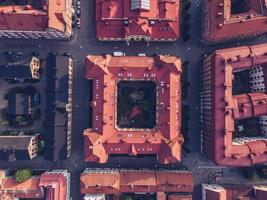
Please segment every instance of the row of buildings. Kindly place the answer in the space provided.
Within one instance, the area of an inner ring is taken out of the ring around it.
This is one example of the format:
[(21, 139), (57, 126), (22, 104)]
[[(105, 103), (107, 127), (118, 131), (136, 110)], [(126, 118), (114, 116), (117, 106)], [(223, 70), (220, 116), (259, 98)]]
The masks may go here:
[[(87, 56), (86, 61), (86, 68), (85, 77), (93, 81), (93, 92), (91, 106), (93, 111), (92, 128), (84, 131), (84, 161), (103, 163), (107, 162), (109, 155), (119, 155), (124, 154), (132, 156), (147, 155), (156, 155), (159, 163), (166, 164), (173, 163), (181, 160), (181, 147), (184, 141), (181, 131), (181, 61), (178, 57), (160, 55), (152, 57), (130, 56), (114, 57), (110, 55), (102, 56)], [(249, 166), (267, 162), (266, 116), (267, 112), (266, 80), (267, 44), (252, 46), (246, 46), (221, 50), (205, 57), (203, 63), (201, 101), (201, 150), (204, 155), (219, 165), (228, 166)], [(153, 127), (146, 127), (146, 109), (150, 110), (148, 119), (156, 118), (148, 123), (154, 122)], [(150, 102), (151, 107), (147, 107), (146, 101)], [(146, 94), (146, 86), (150, 92)], [(155, 83), (148, 86), (149, 82)], [(134, 123), (138, 121), (138, 127)]]
[[(183, 142), (183, 137), (180, 131), (181, 127), (181, 87), (180, 83), (181, 75), (181, 62), (179, 58), (172, 56), (163, 56), (159, 55), (154, 57), (132, 56), (114, 57), (110, 55), (102, 56), (87, 56), (85, 78), (92, 80), (93, 84), (93, 92), (91, 106), (93, 111), (92, 128), (84, 130), (84, 161), (103, 163), (107, 162), (109, 155), (118, 155), (125, 154), (134, 156), (139, 155), (157, 155), (158, 161), (163, 164), (173, 163), (181, 160), (181, 146)], [(204, 59), (203, 64), (201, 103), (202, 127), (202, 153), (219, 165), (246, 166), (266, 162), (266, 107), (265, 80), (266, 44), (250, 46), (219, 50)], [(63, 147), (67, 145), (67, 157), (70, 157), (71, 139), (71, 115), (69, 111), (69, 121), (66, 115), (62, 116), (57, 107), (71, 108), (67, 102), (71, 102), (71, 93), (68, 89), (72, 84), (71, 79), (64, 78), (68, 72), (60, 73), (60, 70), (53, 70), (52, 63), (71, 63), (68, 58), (62, 58), (51, 57), (50, 69), (58, 74), (50, 77), (47, 93), (48, 100), (52, 99), (56, 106), (47, 113), (47, 120), (53, 120), (46, 126), (49, 133), (57, 134), (48, 138), (52, 145), (47, 145), (47, 151), (53, 153), (50, 157), (54, 160), (58, 160)], [(30, 158), (35, 157), (37, 152), (37, 141), (38, 135), (34, 136), (0, 136), (3, 143), (1, 147), (2, 155), (6, 158), (16, 155), (20, 158), (19, 153), (24, 148)], [(249, 129), (253, 129), (254, 135), (247, 133)], [(16, 137), (18, 141), (12, 145), (10, 141), (14, 142)], [(68, 127), (67, 132), (59, 131), (61, 127), (64, 131)], [(148, 128), (146, 123), (154, 125)], [(68, 77), (73, 76), (70, 71)], [(240, 82), (240, 80), (247, 80), (247, 82)], [(136, 123), (141, 119), (143, 123)], [(248, 120), (255, 119), (253, 123)], [(61, 139), (56, 139), (57, 135)]]
[[(84, 200), (103, 200), (140, 199), (163, 200), (192, 200), (195, 187), (193, 174), (188, 171), (164, 170), (145, 170), (103, 169), (93, 169), (87, 168), (80, 175), (80, 192)], [(0, 200), (32, 199), (39, 200), (64, 200), (77, 199), (77, 197), (71, 196), (70, 190), (71, 180), (70, 174), (65, 170), (51, 170), (38, 175), (34, 175), (22, 182), (18, 182), (10, 173), (10, 171), (0, 171)], [(242, 199), (265, 200), (267, 197), (267, 185), (233, 185), (235, 184), (225, 185), (202, 184), (202, 200), (229, 200)]]
[[(147, 42), (152, 41), (174, 41), (180, 38), (181, 32), (180, 27), (186, 22), (182, 21), (181, 13), (183, 9), (180, 0), (162, 1), (140, 0), (112, 0), (108, 1), (98, 0), (94, 0), (95, 6), (96, 36), (99, 40), (116, 41), (125, 41), (128, 43), (132, 40), (139, 41), (143, 40)], [(0, 38), (7, 38), (38, 39), (42, 38), (49, 39), (68, 39), (72, 37), (73, 33), (72, 19), (74, 15), (72, 4), (72, 0), (60, 0), (56, 1), (52, 0), (25, 1), (5, 0), (0, 3)], [(204, 43), (214, 43), (223, 42), (235, 39), (241, 39), (256, 36), (267, 32), (267, 28), (266, 22), (267, 16), (267, 8), (266, 1), (262, 0), (257, 0), (253, 1), (247, 0), (214, 0), (216, 1), (204, 0), (202, 7), (202, 38)]]

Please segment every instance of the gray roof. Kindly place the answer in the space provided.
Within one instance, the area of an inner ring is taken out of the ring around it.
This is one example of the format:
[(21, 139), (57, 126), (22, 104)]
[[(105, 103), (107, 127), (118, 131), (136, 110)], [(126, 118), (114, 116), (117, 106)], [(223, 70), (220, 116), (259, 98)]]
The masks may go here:
[(19, 150), (23, 150), (28, 148), (32, 136), (0, 136), (0, 149), (10, 149), (8, 148)]
[(21, 93), (17, 93), (13, 94), (10, 94), (8, 98), (8, 114), (11, 115), (26, 115), (30, 114), (29, 111), (30, 95)]
[(30, 158), (29, 156), (28, 147), (30, 143), (31, 139), (32, 136), (0, 136), (0, 160), (14, 161), (15, 160), (26, 160)]
[(63, 113), (59, 112), (59, 108), (65, 108), (66, 104), (68, 101), (68, 74), (69, 58), (62, 56), (49, 56), (47, 60), (47, 77), (46, 100), (46, 143), (45, 147), (46, 149), (45, 158), (51, 160), (62, 160), (66, 159), (67, 153), (67, 113)]

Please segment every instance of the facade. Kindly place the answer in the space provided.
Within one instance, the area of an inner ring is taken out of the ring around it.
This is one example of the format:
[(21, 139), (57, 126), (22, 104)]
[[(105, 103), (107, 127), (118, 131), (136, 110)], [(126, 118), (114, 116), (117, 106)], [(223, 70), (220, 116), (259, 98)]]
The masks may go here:
[(266, 22), (267, 18), (267, 6), (266, 1), (262, 0), (252, 0), (254, 1), (246, 0), (211, 0), (203, 0), (202, 23), (202, 38), (204, 42), (209, 44), (214, 43), (225, 42), (231, 40), (238, 39), (242, 39), (256, 36), (267, 32), (267, 26)]
[(52, 170), (52, 171), (41, 174), (41, 176), (34, 176), (27, 180), (21, 183), (17, 183), (13, 177), (9, 177), (2, 173), (3, 177), (0, 177), (0, 200), (14, 200), (23, 198), (24, 199), (35, 199), (58, 200), (70, 200), (70, 174), (65, 170)]
[(1, 1), (0, 8), (0, 38), (8, 38), (31, 39), (69, 39), (72, 35), (72, 12), (71, 8), (72, 0), (49, 0), (27, 1), (27, 3), (21, 3), (24, 1), (11, 1), (5, 0)]
[(84, 157), (85, 161), (103, 163), (107, 162), (109, 155), (115, 155), (124, 154), (133, 156), (144, 155), (157, 155), (158, 162), (165, 164), (181, 161), (181, 146), (183, 143), (183, 137), (180, 131), (181, 125), (181, 85), (180, 81), (181, 71), (181, 62), (179, 58), (172, 56), (140, 57), (136, 56), (116, 57), (109, 55), (103, 56), (88, 56), (86, 59), (86, 67), (85, 78), (93, 81), (93, 95), (91, 103), (93, 116), (92, 123), (92, 129), (86, 129), (84, 132)]
[(138, 170), (96, 169), (87, 169), (80, 175), (80, 180), (81, 194), (84, 195), (84, 199), (88, 200), (92, 200), (99, 199), (97, 200), (114, 199), (112, 200), (124, 199), (125, 196), (129, 195), (133, 195), (140, 199), (156, 199), (160, 200), (171, 199), (179, 199), (192, 200), (192, 194), (194, 185), (193, 176), (191, 172), (185, 171), (173, 171), (165, 170), (161, 171), (149, 170)]
[(202, 137), (202, 153), (208, 158), (212, 160), (218, 165), (235, 166), (250, 166), (256, 164), (267, 162), (266, 116), (267, 112), (267, 94), (266, 96), (267, 74), (266, 62), (267, 60), (267, 43), (262, 45), (248, 46), (218, 50), (204, 59), (202, 78), (203, 83), (201, 95)]
[(131, 40), (138, 41), (143, 40), (147, 42), (152, 41), (176, 41), (180, 36), (180, 27), (179, 29), (180, 21), (180, 5), (179, 0), (167, 1), (134, 0), (114, 0), (108, 1), (96, 0), (96, 35), (99, 40), (115, 41), (113, 40), (122, 41), (126, 41), (128, 44)]
[(30, 136), (26, 135), (10, 136), (0, 136), (0, 160), (5, 160), (9, 161), (22, 160), (32, 159), (36, 157), (38, 155), (38, 151), (39, 147), (38, 146), (38, 142), (39, 134), (35, 134), (37, 135)]
[(46, 150), (45, 158), (49, 160), (65, 160), (71, 156), (71, 147), (72, 115), (72, 87), (73, 77), (72, 73), (73, 69), (73, 61), (71, 58), (64, 56), (48, 56), (47, 61), (47, 75), (46, 98), (46, 114), (45, 127), (47, 138), (46, 136), (46, 141), (45, 152)]
[(267, 199), (267, 187), (263, 185), (251, 186), (253, 185), (228, 185), (224, 186), (218, 185), (213, 185), (203, 184), (202, 187), (202, 200), (234, 200), (238, 199), (257, 200), (263, 200)]

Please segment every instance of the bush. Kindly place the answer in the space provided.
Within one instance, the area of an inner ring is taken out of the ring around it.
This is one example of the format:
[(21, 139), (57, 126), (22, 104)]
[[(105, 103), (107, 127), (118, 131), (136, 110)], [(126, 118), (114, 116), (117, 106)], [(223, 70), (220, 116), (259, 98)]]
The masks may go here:
[(184, 36), (183, 34), (183, 39), (184, 41), (188, 41), (191, 37), (189, 34), (185, 34)]
[(188, 88), (190, 85), (190, 83), (188, 81), (188, 68), (189, 62), (187, 61), (185, 61), (182, 68), (183, 68), (183, 71), (181, 79), (182, 85), (182, 100), (185, 100), (187, 97), (188, 92)]
[(256, 169), (252, 168), (246, 167), (248, 168), (244, 168), (242, 169), (242, 173), (244, 177), (245, 178), (249, 180), (253, 180), (256, 174), (255, 170)]
[(184, 9), (187, 10), (191, 8), (191, 2), (189, 1), (185, 3)]
[(0, 135), (3, 136), (7, 136), (11, 135), (11, 132), (13, 132), (9, 130), (5, 130), (1, 132)]
[(9, 125), (9, 121), (8, 120), (4, 120), (3, 122), (2, 120), (0, 124), (3, 125)]
[(191, 14), (188, 14), (184, 16), (184, 20), (186, 21), (190, 20), (191, 16)]
[(10, 118), (9, 125), (11, 126), (18, 127), (22, 127), (31, 126), (33, 123), (33, 121), (31, 117), (27, 116), (16, 116), (15, 118), (11, 119)]
[(130, 196), (126, 196), (122, 199), (125, 200), (132, 200), (134, 199)]
[(26, 181), (31, 178), (32, 174), (32, 172), (28, 169), (24, 169), (22, 170), (18, 170), (15, 174), (15, 178), (16, 182), (21, 183), (25, 181)]
[(8, 118), (8, 113), (6, 108), (4, 108), (0, 110), (0, 114), (2, 119), (5, 120), (9, 119)]
[(19, 124), (24, 124), (26, 120), (23, 116), (17, 116), (16, 118), (16, 122)]
[(25, 132), (24, 130), (24, 135), (35, 135), (37, 133), (33, 130), (26, 130)]
[(185, 23), (184, 26), (184, 31), (187, 32), (191, 29), (191, 27), (190, 23)]

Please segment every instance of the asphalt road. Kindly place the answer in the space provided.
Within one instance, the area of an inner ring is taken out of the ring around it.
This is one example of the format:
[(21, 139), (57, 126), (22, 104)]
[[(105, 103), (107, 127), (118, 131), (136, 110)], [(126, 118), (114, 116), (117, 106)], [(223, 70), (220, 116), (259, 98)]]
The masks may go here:
[[(67, 169), (72, 173), (71, 192), (73, 200), (77, 200), (82, 199), (79, 190), (79, 174), (87, 167), (125, 167), (129, 168), (144, 167), (154, 168), (156, 162), (155, 158), (150, 158), (145, 159), (139, 158), (114, 158), (106, 165), (102, 165), (83, 162), (83, 146), (82, 131), (89, 126), (90, 119), (89, 114), (90, 84), (87, 80), (83, 79), (84, 67), (84, 60), (87, 54), (94, 54), (111, 53), (114, 51), (121, 51), (126, 53), (126, 55), (135, 55), (139, 53), (143, 53), (150, 55), (155, 53), (175, 55), (181, 57), (183, 61), (190, 60), (189, 73), (189, 81), (191, 85), (188, 92), (188, 99), (182, 103), (190, 106), (190, 120), (189, 125), (190, 129), (189, 136), (189, 144), (190, 154), (183, 154), (182, 164), (167, 166), (171, 168), (177, 168), (184, 165), (194, 172), (198, 172), (198, 167), (203, 166), (213, 166), (213, 164), (205, 159), (200, 154), (200, 115), (199, 109), (200, 97), (200, 84), (201, 56), (204, 53), (210, 53), (217, 49), (228, 47), (233, 47), (239, 45), (263, 43), (267, 41), (266, 36), (241, 42), (233, 42), (225, 44), (213, 46), (202, 46), (200, 39), (201, 24), (200, 19), (200, 0), (192, 0), (191, 17), (191, 38), (188, 42), (179, 41), (172, 43), (151, 43), (148, 47), (142, 43), (133, 43), (129, 46), (122, 42), (100, 42), (96, 40), (95, 35), (94, 10), (94, 0), (81, 0), (82, 15), (81, 18), (81, 28), (76, 30), (73, 40), (69, 41), (50, 41), (44, 40), (40, 41), (28, 40), (1, 40), (0, 45), (1, 51), (14, 51), (19, 50), (25, 53), (29, 53), (33, 51), (41, 51), (41, 57), (45, 58), (50, 51), (55, 51), (61, 54), (67, 51), (72, 53), (72, 56), (75, 61), (74, 74), (74, 83), (73, 128), (72, 155), (70, 160), (66, 161), (55, 162), (45, 161), (39, 158), (31, 161), (0, 162), (0, 168), (27, 168), (50, 169), (62, 168)], [(211, 173), (214, 169), (210, 168)], [(195, 198), (199, 200), (199, 196)]]

